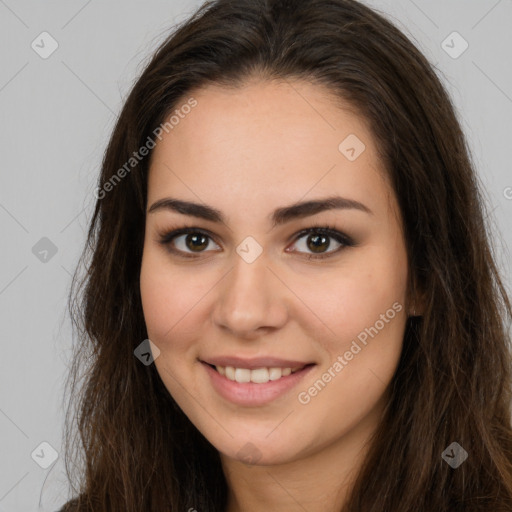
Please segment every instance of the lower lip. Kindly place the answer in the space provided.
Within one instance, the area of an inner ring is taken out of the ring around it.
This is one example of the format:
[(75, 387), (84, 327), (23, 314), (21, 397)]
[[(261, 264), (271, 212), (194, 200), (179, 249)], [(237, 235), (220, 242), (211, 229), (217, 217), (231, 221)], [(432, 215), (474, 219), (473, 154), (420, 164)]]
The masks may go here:
[(289, 375), (276, 380), (265, 383), (240, 383), (233, 381), (222, 375), (209, 365), (201, 361), (211, 379), (212, 384), (215, 390), (224, 398), (229, 401), (238, 405), (249, 406), (258, 406), (266, 404), (274, 400), (283, 395), (297, 385), (315, 365), (311, 365)]

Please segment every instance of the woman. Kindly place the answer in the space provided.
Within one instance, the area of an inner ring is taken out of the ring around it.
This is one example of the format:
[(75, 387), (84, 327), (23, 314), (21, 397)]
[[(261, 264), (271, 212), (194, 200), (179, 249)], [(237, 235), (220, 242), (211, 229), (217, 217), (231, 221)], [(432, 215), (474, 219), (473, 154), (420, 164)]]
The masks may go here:
[[(427, 60), (397, 28), (364, 5), (348, 0), (219, 0), (207, 3), (163, 43), (130, 92), (106, 150), (84, 257), (87, 273), (74, 292), (71, 310), (81, 336), (71, 375), (71, 393), (79, 398), (77, 420), (81, 447), (68, 429), (67, 465), (84, 451), (85, 465), (76, 494), (63, 511), (246, 511), (277, 510), (400, 512), (512, 510), (511, 356), (506, 327), (512, 309), (491, 253), (481, 195), (465, 140), (449, 98)], [(85, 383), (79, 395), (78, 384), (85, 368)]]

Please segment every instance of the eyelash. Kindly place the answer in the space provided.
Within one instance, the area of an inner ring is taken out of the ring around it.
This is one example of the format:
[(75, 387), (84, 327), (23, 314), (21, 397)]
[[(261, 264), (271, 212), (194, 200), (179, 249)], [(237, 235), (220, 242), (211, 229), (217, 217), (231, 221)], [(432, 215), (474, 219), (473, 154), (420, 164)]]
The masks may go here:
[[(343, 233), (328, 225), (314, 225), (297, 233), (294, 239), (294, 243), (311, 233), (325, 235), (335, 239), (338, 243), (343, 244), (338, 249), (321, 254), (308, 254), (307, 260), (320, 260), (325, 259), (339, 253), (342, 250), (348, 247), (352, 247), (356, 245), (352, 239)], [(207, 231), (190, 226), (186, 226), (181, 228), (168, 230), (160, 235), (159, 243), (172, 253), (180, 257), (197, 259), (201, 253), (194, 255), (190, 253), (186, 253), (173, 247), (171, 242), (178, 236), (191, 233), (196, 234), (200, 234), (213, 240), (214, 237)]]

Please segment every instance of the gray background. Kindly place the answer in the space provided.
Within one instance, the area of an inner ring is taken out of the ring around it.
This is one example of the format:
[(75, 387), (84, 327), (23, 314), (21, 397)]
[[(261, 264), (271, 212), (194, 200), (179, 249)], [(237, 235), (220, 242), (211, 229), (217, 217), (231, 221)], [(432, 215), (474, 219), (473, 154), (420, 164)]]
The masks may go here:
[[(170, 27), (188, 17), (202, 3), (198, 0), (48, 1), (0, 0), (0, 100), (1, 116), (0, 225), (3, 239), (0, 257), (0, 303), (2, 338), (0, 362), (0, 512), (55, 511), (67, 498), (61, 451), (63, 385), (72, 345), (70, 321), (65, 310), (72, 273), (83, 244), (94, 201), (93, 192), (101, 158), (122, 101), (142, 67)], [(509, 246), (511, 248), (512, 178), (510, 159), (512, 120), (512, 0), (374, 0), (365, 2), (388, 15), (415, 42), (437, 68), (456, 105), (486, 194), (490, 218), (494, 227), (497, 256), (509, 291), (511, 286)], [(32, 459), (51, 462), (49, 448), (38, 448), (45, 441), (61, 455), (45, 470)], [(39, 52), (51, 50), (51, 40), (40, 34), (46, 30), (58, 44), (58, 49), (45, 60), (31, 46), (33, 42)], [(452, 57), (462, 49), (462, 40), (446, 37), (456, 30), (470, 46), (457, 59)], [(58, 252), (44, 254), (50, 243), (40, 238), (48, 238)]]

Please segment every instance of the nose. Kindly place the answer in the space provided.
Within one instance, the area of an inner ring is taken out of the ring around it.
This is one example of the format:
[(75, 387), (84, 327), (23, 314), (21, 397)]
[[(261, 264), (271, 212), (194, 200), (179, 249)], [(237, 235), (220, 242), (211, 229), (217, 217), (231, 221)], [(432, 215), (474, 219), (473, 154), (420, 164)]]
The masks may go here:
[(215, 288), (216, 292), (215, 303), (212, 315), (214, 324), (238, 338), (254, 339), (264, 334), (280, 328), (286, 323), (288, 316), (287, 302), (292, 294), (277, 276), (275, 271), (269, 267), (267, 260), (262, 253), (253, 263), (248, 263), (236, 254), (233, 267)]

